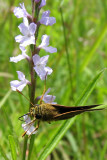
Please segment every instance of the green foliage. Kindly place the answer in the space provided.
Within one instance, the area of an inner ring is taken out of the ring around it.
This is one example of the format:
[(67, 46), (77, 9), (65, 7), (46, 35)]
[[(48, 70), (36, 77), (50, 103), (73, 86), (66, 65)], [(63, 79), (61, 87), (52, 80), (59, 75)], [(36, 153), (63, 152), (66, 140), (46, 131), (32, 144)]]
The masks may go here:
[[(21, 54), (18, 44), (14, 41), (14, 37), (19, 34), (18, 26), (22, 21), (22, 19), (17, 19), (12, 13), (14, 6), (18, 6), (21, 1), (17, 0), (7, 0), (5, 1), (1, 0), (0, 4), (2, 10), (0, 10), (0, 64), (1, 64), (0, 69), (0, 137), (1, 141), (0, 148), (0, 160), (6, 160), (11, 159), (16, 160), (25, 160), (25, 156), (29, 160), (42, 160), (47, 158), (54, 160), (71, 160), (69, 159), (78, 160), (102, 160), (107, 159), (107, 110), (90, 113), (85, 113), (80, 116), (75, 117), (69, 120), (61, 122), (53, 122), (52, 124), (42, 123), (36, 135), (32, 136), (31, 139), (21, 137), (23, 130), (21, 126), (22, 122), (18, 120), (18, 117), (28, 112), (29, 106), (29, 102), (23, 97), (17, 93), (10, 91), (10, 81), (17, 79), (16, 71), (18, 70), (24, 72), (28, 80), (29, 78), (29, 67), (25, 60), (22, 61), (16, 64), (9, 62), (9, 57)], [(71, 106), (75, 105), (102, 104), (106, 105), (107, 99), (106, 97), (107, 93), (107, 72), (105, 68), (107, 67), (107, 13), (107, 1), (98, 0), (94, 1), (82, 0), (65, 0), (61, 1), (56, 0), (52, 1), (47, 1), (47, 5), (42, 10), (51, 10), (51, 16), (56, 17), (56, 23), (52, 27), (41, 25), (39, 32), (39, 39), (37, 43), (39, 44), (41, 40), (41, 36), (44, 34), (50, 35), (50, 45), (58, 49), (58, 53), (50, 54), (48, 65), (54, 69), (52, 75), (47, 80), (47, 88), (52, 87), (52, 95), (56, 95), (56, 102), (59, 104)], [(36, 96), (40, 96), (43, 91), (44, 83), (37, 77)], [(26, 1), (25, 5), (29, 13), (31, 13), (31, 1)], [(26, 86), (22, 93), (28, 97), (28, 89)], [(48, 54), (41, 49), (40, 56)], [(28, 48), (28, 50), (28, 56), (30, 53)]]

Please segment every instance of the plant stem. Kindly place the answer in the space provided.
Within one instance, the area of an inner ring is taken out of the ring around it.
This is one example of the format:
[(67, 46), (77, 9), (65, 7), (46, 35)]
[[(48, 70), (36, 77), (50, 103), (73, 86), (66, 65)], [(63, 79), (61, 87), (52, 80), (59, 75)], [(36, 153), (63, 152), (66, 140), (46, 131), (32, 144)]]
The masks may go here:
[(23, 156), (22, 160), (25, 160), (26, 159), (26, 155), (27, 145), (28, 137), (26, 136), (25, 135), (24, 140), (23, 152)]
[[(30, 96), (30, 100), (34, 105), (35, 94), (36, 84), (35, 73), (33, 69), (33, 61), (31, 61), (30, 71), (31, 77), (31, 89)], [(30, 104), (30, 108), (29, 109), (33, 106)]]

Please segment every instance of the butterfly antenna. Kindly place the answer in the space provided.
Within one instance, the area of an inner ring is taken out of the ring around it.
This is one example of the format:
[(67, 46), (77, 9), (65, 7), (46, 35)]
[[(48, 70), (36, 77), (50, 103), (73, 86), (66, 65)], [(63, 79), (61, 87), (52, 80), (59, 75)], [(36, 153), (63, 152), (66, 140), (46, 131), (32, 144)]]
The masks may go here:
[(36, 106), (31, 102), (30, 101), (26, 96), (21, 93), (23, 92), (20, 92), (17, 88), (16, 91), (22, 95), (29, 101), (32, 106)]
[(23, 117), (30, 114), (30, 112), (28, 112), (28, 113), (23, 115), (18, 118), (19, 120), (25, 122), (25, 121), (21, 119)]

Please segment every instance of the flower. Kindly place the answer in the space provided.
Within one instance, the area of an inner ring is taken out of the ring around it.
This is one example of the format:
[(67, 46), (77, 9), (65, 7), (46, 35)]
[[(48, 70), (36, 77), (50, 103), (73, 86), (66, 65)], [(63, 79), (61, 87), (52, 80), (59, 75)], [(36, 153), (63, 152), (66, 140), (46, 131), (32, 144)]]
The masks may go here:
[(33, 61), (35, 66), (34, 69), (35, 71), (41, 79), (41, 80), (45, 80), (45, 78), (48, 77), (46, 76), (51, 74), (53, 70), (49, 67), (45, 67), (47, 63), (49, 56), (49, 55), (41, 57), (41, 59), (39, 55), (35, 54), (33, 57)]
[(26, 10), (23, 2), (22, 5), (20, 2), (20, 7), (15, 7), (14, 11), (13, 11), (15, 16), (18, 18), (22, 18), (23, 17), (24, 18), (28, 16), (30, 16)]
[(41, 0), (41, 3), (39, 7), (40, 8), (46, 5), (46, 0)]
[[(34, 131), (35, 130), (35, 127), (34, 127), (34, 122), (33, 123), (30, 123), (31, 121), (30, 117), (27, 115), (24, 116), (25, 123), (22, 124), (22, 127), (26, 133), (27, 135), (35, 134), (37, 131)], [(34, 132), (33, 131), (34, 131)]]
[(16, 91), (16, 89), (20, 91), (22, 91), (24, 87), (28, 84), (30, 84), (30, 83), (26, 78), (25, 80), (25, 76), (22, 72), (18, 71), (17, 70), (18, 78), (20, 81), (16, 80), (10, 82), (11, 88), (13, 91)]
[(35, 0), (36, 4), (37, 3), (41, 0)]
[(19, 46), (20, 50), (22, 51), (22, 55), (19, 55), (15, 57), (10, 57), (10, 62), (15, 62), (16, 63), (22, 60), (22, 59), (26, 59), (24, 58), (29, 59), (30, 58), (26, 53), (26, 51), (25, 47), (21, 46)]
[(50, 13), (49, 9), (48, 11), (43, 12), (42, 17), (39, 22), (42, 24), (47, 25), (45, 26), (50, 25), (50, 26), (53, 25), (55, 22), (56, 24), (56, 19), (53, 17), (49, 17)]
[(46, 35), (43, 35), (41, 39), (42, 41), (40, 45), (38, 47), (40, 50), (41, 48), (50, 53), (58, 52), (57, 51), (57, 49), (51, 46), (48, 47), (49, 43), (49, 39), (50, 37)]
[(31, 44), (35, 44), (35, 33), (37, 26), (35, 23), (32, 23), (28, 24), (28, 22), (27, 18), (24, 18), (23, 24), (22, 22), (18, 27), (20, 30), (20, 32), (25, 36), (19, 35), (15, 37), (16, 42), (18, 42), (22, 45), (20, 46), (26, 46)]
[[(46, 103), (57, 104), (56, 102), (52, 102), (55, 100), (56, 96), (50, 95), (47, 94), (50, 92), (51, 88), (49, 88), (45, 93), (43, 96), (43, 101)], [(41, 97), (42, 97), (42, 96), (41, 95)]]

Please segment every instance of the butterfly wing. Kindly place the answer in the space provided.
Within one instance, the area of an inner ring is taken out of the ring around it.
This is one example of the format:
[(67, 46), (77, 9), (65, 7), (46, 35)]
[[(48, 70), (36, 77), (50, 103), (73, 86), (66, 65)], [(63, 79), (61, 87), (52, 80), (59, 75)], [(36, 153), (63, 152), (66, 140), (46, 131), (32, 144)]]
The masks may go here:
[(91, 109), (100, 105), (95, 105), (85, 106), (81, 106), (71, 107), (65, 106), (54, 104), (55, 105), (51, 105), (53, 106), (58, 110), (58, 114), (54, 116), (54, 119), (55, 121), (60, 120), (68, 119), (73, 117), (84, 112), (86, 112), (98, 110), (103, 110), (101, 109)]

